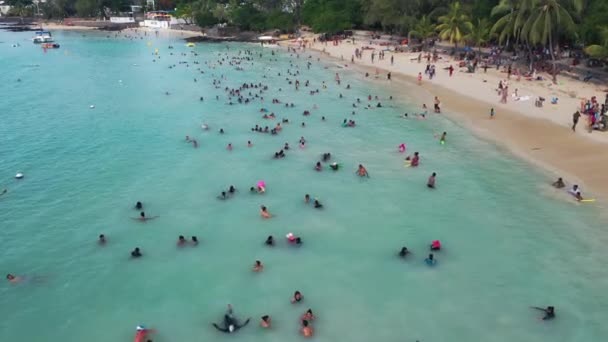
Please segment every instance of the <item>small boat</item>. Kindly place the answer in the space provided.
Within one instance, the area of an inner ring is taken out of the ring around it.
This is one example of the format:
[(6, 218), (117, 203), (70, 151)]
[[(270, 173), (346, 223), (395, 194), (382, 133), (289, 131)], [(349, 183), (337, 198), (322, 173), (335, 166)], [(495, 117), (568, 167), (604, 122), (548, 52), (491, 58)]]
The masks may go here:
[(42, 48), (49, 49), (55, 49), (60, 48), (60, 45), (56, 43), (43, 43), (41, 44)]
[(35, 44), (48, 43), (54, 42), (51, 33), (48, 31), (36, 31), (35, 33), (35, 37), (31, 39)]
[(258, 38), (258, 42), (259, 41), (262, 47), (273, 48), (274, 48), (278, 47), (277, 40), (275, 37), (269, 36), (261, 36), (259, 37)]

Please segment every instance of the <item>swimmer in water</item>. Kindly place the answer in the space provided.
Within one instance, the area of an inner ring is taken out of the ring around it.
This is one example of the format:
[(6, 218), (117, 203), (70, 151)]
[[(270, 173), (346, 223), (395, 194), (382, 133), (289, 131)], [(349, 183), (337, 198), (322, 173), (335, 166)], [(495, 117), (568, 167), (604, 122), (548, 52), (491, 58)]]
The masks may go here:
[(439, 240), (433, 240), (430, 246), (430, 250), (433, 251), (437, 251), (441, 250), (441, 244)]
[(306, 204), (310, 203), (310, 195), (308, 194), (306, 194), (304, 198), (305, 203), (308, 203)]
[(224, 134), (224, 132), (223, 128), (220, 128), (219, 132), (220, 134)]
[(307, 321), (311, 321), (315, 319), (315, 315), (314, 317), (312, 310), (310, 308), (302, 315), (301, 319), (302, 321), (306, 320)]
[(256, 260), (254, 265), (253, 267), (253, 271), (255, 272), (259, 272), (263, 271), (264, 267), (260, 260)]
[(339, 168), (339, 164), (337, 162), (333, 162), (335, 163), (330, 164), (330, 168), (335, 171), (337, 171)]
[(322, 171), (322, 166), (320, 162), (317, 162), (314, 168), (317, 171)]
[(272, 235), (268, 236), (265, 242), (265, 245), (270, 246), (274, 246), (274, 239)]
[(196, 246), (197, 244), (198, 246), (199, 242), (196, 236), (192, 236), (191, 240), (192, 244)]
[(431, 176), (429, 178), (427, 182), (427, 187), (433, 189), (435, 188), (435, 184), (436, 174), (434, 171)]
[(568, 191), (571, 195), (572, 195), (579, 201), (583, 200), (580, 189), (578, 185), (573, 185), (572, 189)]
[(19, 283), (22, 279), (21, 277), (15, 276), (11, 274), (7, 274), (6, 277), (7, 280), (11, 283)]
[(365, 168), (362, 164), (359, 164), (358, 168), (357, 173), (360, 177), (370, 177), (369, 174)]
[[(137, 326), (136, 331), (134, 342), (143, 342), (145, 341), (148, 334), (153, 333), (156, 331), (152, 329), (148, 329), (142, 326)], [(147, 342), (151, 342), (151, 340), (147, 340)]]
[(263, 205), (262, 205), (260, 210), (260, 214), (262, 218), (267, 219), (271, 218), (272, 216), (268, 211), (266, 207)]
[(250, 140), (249, 142), (248, 140), (247, 145), (249, 147), (253, 147), (253, 145)]
[(402, 248), (398, 254), (399, 257), (404, 258), (409, 254), (410, 254), (410, 251), (406, 248), (408, 247), (402, 247)]
[(293, 297), (291, 299), (291, 303), (294, 304), (298, 302), (302, 301), (303, 297), (300, 291), (295, 291)]
[(231, 143), (230, 142), (227, 146), (227, 150), (232, 151), (233, 148)]
[(250, 319), (249, 317), (242, 325), (239, 325), (235, 317), (234, 319), (233, 313), (232, 306), (228, 304), (228, 309), (225, 315), (224, 314), (223, 326), (219, 326), (216, 322), (211, 324), (218, 330), (225, 333), (231, 333), (235, 332), (244, 327), (249, 323)]
[(309, 326), (309, 322), (307, 320), (303, 320), (302, 323), (301, 333), (304, 337), (309, 338), (313, 336), (314, 332), (311, 326)]
[(440, 138), (440, 144), (443, 144), (441, 145), (445, 144), (447, 132), (443, 132)]
[(415, 152), (413, 156), (414, 157), (408, 157), (405, 159), (410, 161), (410, 166), (413, 167), (417, 167), (419, 164), (419, 153), (417, 152)]
[(231, 184), (228, 190), (228, 192), (230, 195), (234, 195), (236, 192), (236, 188), (232, 185)]
[(270, 328), (271, 326), (271, 320), (270, 316), (266, 315), (265, 315), (261, 317), (260, 326), (263, 328)]
[(180, 235), (178, 238), (177, 245), (179, 247), (184, 246), (187, 242), (184, 236)]
[(143, 208), (143, 206), (142, 202), (138, 201), (135, 206), (135, 209), (140, 210), (144, 209)]
[(148, 217), (145, 216), (145, 212), (141, 211), (143, 212), (140, 212), (140, 217), (138, 218), (132, 218), (132, 219), (141, 221), (146, 222), (144, 221), (152, 220), (156, 218), (158, 218), (158, 216)]
[(553, 187), (560, 189), (565, 187), (565, 184), (562, 178), (560, 177), (553, 183), (552, 184)]
[(139, 247), (136, 247), (131, 253), (131, 257), (134, 258), (138, 258), (143, 256), (140, 251)]
[(545, 314), (542, 318), (542, 320), (550, 320), (554, 318), (555, 318), (555, 311), (553, 306), (549, 306), (545, 309), (546, 308), (536, 307), (531, 307), (534, 309), (539, 310), (544, 312)]
[(314, 201), (314, 208), (319, 209), (323, 208), (323, 206), (316, 198)]
[(428, 258), (425, 259), (425, 263), (430, 266), (432, 266), (436, 264), (436, 259), (434, 259), (434, 255), (432, 253), (430, 254), (429, 254)]
[(100, 233), (98, 242), (100, 245), (104, 245), (106, 243), (106, 239), (104, 234), (101, 234)]
[(220, 200), (226, 200), (228, 198), (226, 192), (224, 191), (222, 191), (220, 195), (219, 195), (216, 197)]
[(0, 197), (1, 196), (7, 193), (9, 191), (6, 189), (2, 189), (4, 190), (0, 193)]

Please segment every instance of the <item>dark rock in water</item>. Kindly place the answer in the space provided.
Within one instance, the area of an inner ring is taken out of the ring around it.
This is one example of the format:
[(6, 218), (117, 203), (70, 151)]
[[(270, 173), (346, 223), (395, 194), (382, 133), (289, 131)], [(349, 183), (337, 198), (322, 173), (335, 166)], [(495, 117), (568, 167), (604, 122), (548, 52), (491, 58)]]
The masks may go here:
[(250, 32), (238, 32), (233, 35), (229, 36), (213, 35), (199, 36), (191, 37), (184, 39), (188, 42), (194, 42), (192, 43), (201, 42), (214, 42), (218, 43), (227, 42), (257, 42), (258, 33)]
[(1, 24), (0, 29), (9, 31), (14, 32), (21, 32), (36, 31), (40, 30), (40, 28), (27, 25), (2, 25)]

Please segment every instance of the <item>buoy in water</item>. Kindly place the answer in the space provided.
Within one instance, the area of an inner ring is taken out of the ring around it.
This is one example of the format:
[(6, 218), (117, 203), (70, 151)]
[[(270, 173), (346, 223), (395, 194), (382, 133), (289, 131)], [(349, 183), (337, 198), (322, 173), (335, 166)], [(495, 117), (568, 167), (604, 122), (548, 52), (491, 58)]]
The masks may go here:
[(15, 176), (16, 179), (22, 179), (24, 177), (23, 173), (17, 173)]

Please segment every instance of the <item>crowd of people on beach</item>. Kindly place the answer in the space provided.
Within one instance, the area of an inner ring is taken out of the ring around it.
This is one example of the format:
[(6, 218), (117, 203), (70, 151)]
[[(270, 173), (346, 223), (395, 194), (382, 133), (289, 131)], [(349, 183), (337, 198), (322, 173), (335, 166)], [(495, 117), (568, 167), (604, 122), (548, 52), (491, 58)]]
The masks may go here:
[[(277, 86), (260, 82), (241, 82), (237, 87), (230, 87), (225, 77), (214, 75), (208, 79), (214, 88), (224, 90), (225, 98), (216, 97), (216, 101), (224, 100), (226, 106), (247, 105), (254, 103), (264, 103), (266, 94), (272, 90), (283, 90)], [(261, 60), (269, 55), (258, 51), (249, 49), (232, 51), (226, 46), (226, 52), (218, 55), (214, 62), (197, 63), (179, 60), (178, 64), (171, 64), (168, 68), (190, 67), (194, 74), (204, 75), (205, 71), (226, 68), (244, 70), (248, 65)], [(292, 62), (288, 69), (277, 75), (285, 78), (285, 87), (291, 87), (297, 91), (302, 87), (309, 88), (308, 95), (317, 97), (320, 89), (331, 87), (331, 82), (321, 81), (316, 87), (314, 82), (303, 79), (297, 59), (302, 55), (292, 48)], [(251, 318), (241, 321), (236, 318), (233, 307), (229, 304), (221, 322), (210, 324), (219, 331), (226, 333), (234, 333), (247, 326)], [(353, 98), (351, 115), (355, 116), (358, 110), (367, 110), (386, 107), (383, 101), (391, 101), (393, 97), (385, 98), (380, 95), (369, 94), (367, 99)], [(328, 170), (335, 172), (342, 170), (346, 166), (335, 161), (335, 155), (330, 152), (324, 152), (319, 159), (311, 162), (312, 169), (317, 172)], [(407, 144), (403, 142), (397, 145), (397, 152), (404, 156), (404, 166), (408, 168), (417, 168), (422, 166), (422, 154), (417, 151), (407, 155)], [(309, 307), (299, 318), (301, 335), (307, 338), (314, 337), (313, 323), (317, 319)], [(291, 123), (286, 117), (276, 124), (262, 125), (257, 124), (251, 128), (251, 132), (278, 135)], [(430, 267), (438, 266), (437, 256), (442, 250), (443, 246), (438, 238), (428, 244), (429, 254), (421, 262)], [(133, 207), (139, 214), (131, 219), (141, 222), (147, 222), (161, 218), (147, 215), (142, 201), (137, 201)], [(176, 242), (177, 248), (194, 247), (199, 245), (199, 237), (179, 235)], [(141, 325), (136, 328), (135, 342), (151, 342), (150, 337), (154, 330)], [(305, 193), (303, 202), (317, 210), (331, 210), (318, 198)], [(227, 189), (220, 191), (216, 200), (228, 201), (239, 193), (237, 186), (229, 185)], [(268, 154), (275, 159), (286, 158), (287, 153), (298, 153), (290, 147), (289, 142), (284, 142), (278, 151)], [(289, 232), (284, 236), (286, 245), (300, 248), (304, 246), (302, 237)], [(420, 112), (399, 114), (398, 117), (405, 119), (413, 118), (426, 119), (429, 115), (427, 107), (424, 103)], [(425, 184), (429, 191), (439, 191), (437, 171), (429, 171), (429, 176)], [(277, 115), (267, 107), (254, 110), (265, 122), (277, 120)], [(267, 193), (267, 184), (262, 179), (248, 189), (252, 195), (262, 195)], [(360, 162), (356, 167), (353, 165), (354, 176), (364, 179), (371, 179), (370, 171)], [(584, 113), (595, 113), (599, 110), (604, 116), (604, 104), (600, 110), (597, 101), (593, 99), (580, 110)], [(263, 204), (258, 208), (261, 219), (268, 220), (274, 217), (269, 208)], [(260, 327), (266, 329), (272, 328), (272, 317), (268, 314), (263, 314), (260, 319)], [(397, 253), (397, 258), (412, 259), (413, 252), (404, 245)], [(356, 129), (361, 125), (353, 119), (344, 118), (340, 127)], [(427, 55), (428, 63), (424, 72), (431, 80), (435, 74), (435, 66), (430, 63), (432, 57)], [(198, 57), (197, 53), (193, 50), (188, 53), (174, 53), (171, 46), (167, 55), (179, 58), (187, 56)], [(139, 247), (135, 247), (130, 253), (131, 259), (144, 259), (145, 252)], [(303, 302), (304, 296), (296, 289), (289, 301), (295, 305)], [(252, 267), (252, 272), (263, 273), (265, 265), (261, 260), (255, 260)], [(554, 307), (550, 306), (546, 309), (533, 307), (546, 313), (543, 319), (550, 319), (555, 317)], [(285, 103), (275, 98), (271, 98), (272, 105), (291, 108), (300, 104)], [(107, 246), (112, 241), (103, 233), (98, 236), (97, 243), (101, 246)], [(435, 135), (435, 141), (443, 146), (447, 144), (447, 132)], [(186, 134), (185, 142), (196, 148), (200, 147), (197, 138)], [(265, 247), (275, 247), (277, 242), (274, 236), (268, 235), (264, 242)], [(570, 191), (578, 200), (583, 200), (579, 187), (575, 184)], [(305, 117), (309, 117), (317, 110), (316, 105), (312, 105), (301, 113)], [(433, 113), (441, 114), (441, 101), (435, 96)], [(5, 277), (12, 283), (19, 283), (24, 277), (9, 274)], [(308, 142), (303, 135), (296, 144), (301, 149), (306, 149)], [(342, 80), (337, 73), (334, 79), (337, 87), (342, 87)], [(306, 67), (310, 68), (314, 64), (312, 55), (307, 57)], [(199, 127), (208, 132), (213, 123), (204, 123)], [(153, 62), (160, 61), (160, 51), (156, 50), (153, 56)], [(566, 186), (560, 178), (553, 186), (561, 188)], [(363, 49), (355, 51), (355, 58), (363, 58)], [(225, 147), (228, 152), (235, 148), (231, 142)], [(385, 58), (385, 54), (382, 50), (377, 56), (381, 60)], [(251, 148), (255, 145), (248, 139), (246, 146)], [(218, 128), (218, 134), (225, 134), (224, 128)], [(136, 35), (125, 38), (136, 39), (143, 38)], [(371, 52), (370, 60), (376, 59), (376, 54)], [(206, 102), (205, 97), (201, 96), (197, 101)], [(165, 96), (171, 96), (170, 91), (164, 91)], [(348, 84), (343, 87), (345, 91), (351, 88)], [(572, 128), (574, 130), (578, 121), (577, 117)], [(306, 127), (305, 122), (301, 122), (300, 127)], [(325, 115), (319, 121), (326, 122)], [(451, 65), (448, 73), (454, 72)], [(199, 82), (199, 78), (194, 78), (194, 82)], [(490, 115), (494, 117), (494, 108)], [(422, 81), (420, 73), (418, 81)]]

